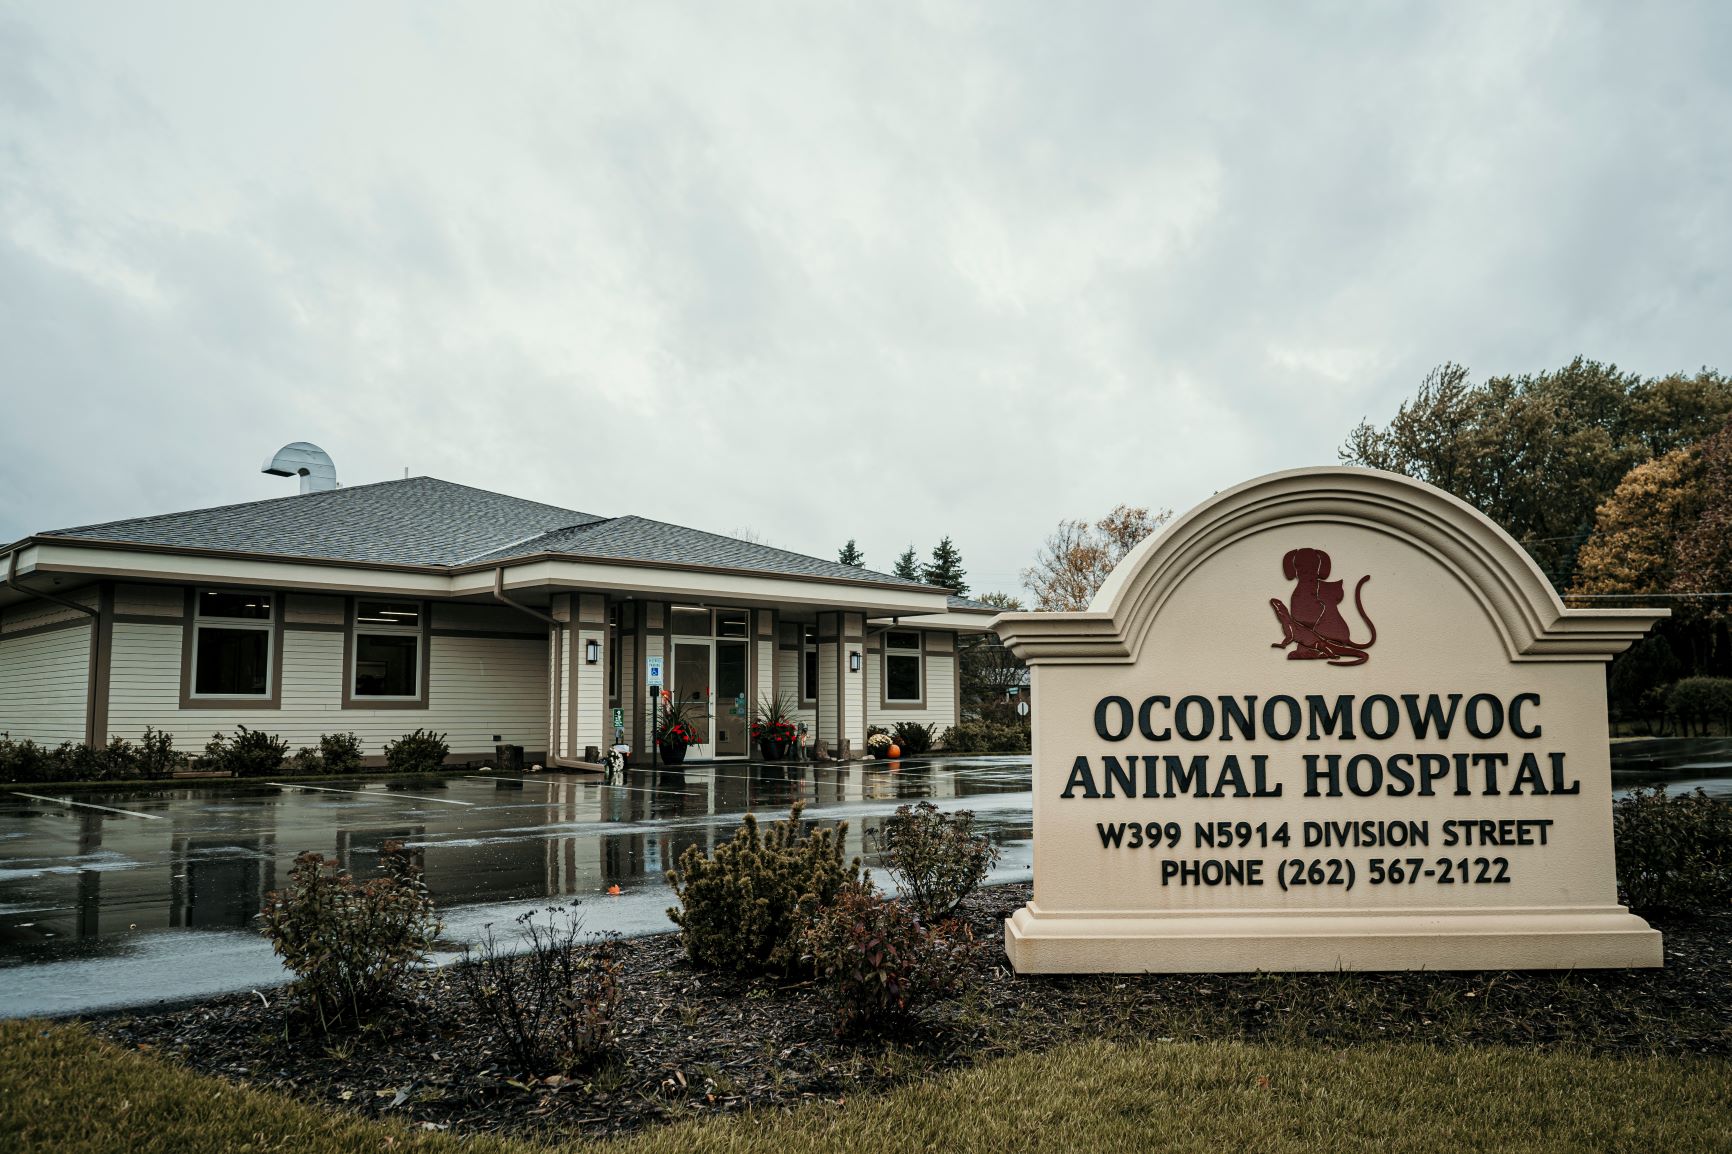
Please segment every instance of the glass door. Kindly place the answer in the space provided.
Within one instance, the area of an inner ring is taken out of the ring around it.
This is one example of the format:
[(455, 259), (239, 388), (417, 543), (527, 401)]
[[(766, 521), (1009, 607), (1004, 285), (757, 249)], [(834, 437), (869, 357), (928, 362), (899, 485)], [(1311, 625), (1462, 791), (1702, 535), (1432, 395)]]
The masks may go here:
[(746, 756), (749, 752), (750, 699), (747, 690), (747, 643), (743, 640), (718, 639), (715, 643), (715, 757)]
[(678, 639), (674, 642), (673, 679), (672, 697), (682, 705), (700, 741), (690, 749), (689, 755), (701, 760), (710, 756), (712, 747), (711, 642)]

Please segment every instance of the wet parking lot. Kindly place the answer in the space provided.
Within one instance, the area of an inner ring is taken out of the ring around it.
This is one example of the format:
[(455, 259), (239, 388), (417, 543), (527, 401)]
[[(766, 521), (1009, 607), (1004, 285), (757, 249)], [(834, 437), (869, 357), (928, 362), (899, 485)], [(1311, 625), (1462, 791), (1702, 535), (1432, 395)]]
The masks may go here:
[(878, 830), (899, 804), (927, 798), (944, 809), (972, 809), (979, 825), (1004, 851), (992, 881), (1027, 879), (1030, 869), (1030, 771), (1027, 757), (963, 757), (840, 766), (732, 764), (629, 771), (622, 782), (607, 784), (594, 775), (553, 773), (507, 777), (485, 773), (417, 780), (239, 784), (0, 795), (0, 1016), (83, 1012), (279, 985), (286, 976), (253, 922), (265, 894), (283, 884), (296, 854), (315, 849), (364, 877), (374, 869), (382, 843), (400, 839), (415, 854), (444, 917), (449, 943), (474, 942), (487, 923), (504, 930), (515, 915), (539, 906), (580, 902), (587, 928), (631, 934), (669, 930), (664, 872), (689, 845), (709, 848), (730, 837), (746, 811), (768, 818), (805, 798), (809, 818), (850, 822), (848, 852), (876, 865)]

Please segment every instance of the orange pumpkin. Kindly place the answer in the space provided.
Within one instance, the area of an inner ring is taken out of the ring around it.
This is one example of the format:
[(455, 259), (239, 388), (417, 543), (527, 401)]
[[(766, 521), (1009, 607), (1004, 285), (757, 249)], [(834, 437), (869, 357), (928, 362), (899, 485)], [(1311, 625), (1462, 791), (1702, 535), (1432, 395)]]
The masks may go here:
[(888, 747), (887, 756), (890, 758), (899, 758), (901, 754), (899, 746), (893, 744)]

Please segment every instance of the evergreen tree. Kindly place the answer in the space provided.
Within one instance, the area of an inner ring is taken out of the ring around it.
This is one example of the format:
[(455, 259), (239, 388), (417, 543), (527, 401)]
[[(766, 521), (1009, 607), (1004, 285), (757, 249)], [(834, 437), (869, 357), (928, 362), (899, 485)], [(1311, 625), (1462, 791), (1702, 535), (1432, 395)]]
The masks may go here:
[(855, 538), (850, 538), (845, 545), (839, 552), (838, 559), (839, 563), (853, 567), (864, 568), (864, 554), (858, 549)]
[(968, 588), (960, 554), (947, 534), (933, 550), (931, 560), (923, 567), (922, 578), (925, 583), (952, 589), (957, 595), (966, 595)]
[(922, 578), (920, 567), (915, 550), (911, 543), (906, 552), (898, 558), (892, 571), (896, 577), (919, 582)]

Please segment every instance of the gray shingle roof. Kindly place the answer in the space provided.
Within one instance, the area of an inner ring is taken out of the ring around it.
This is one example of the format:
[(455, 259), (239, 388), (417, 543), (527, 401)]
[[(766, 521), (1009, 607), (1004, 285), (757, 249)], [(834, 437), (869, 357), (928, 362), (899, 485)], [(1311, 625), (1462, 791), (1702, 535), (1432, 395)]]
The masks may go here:
[[(605, 518), (426, 477), (420, 477), (192, 511), (55, 530), (37, 535), (323, 560), (439, 566), (494, 563), (540, 554), (565, 554), (597, 559), (708, 566), (756, 571), (774, 575), (888, 584), (927, 590), (921, 583), (725, 536), (633, 516)], [(952, 597), (951, 604), (978, 608), (976, 603)]]
[(39, 535), (310, 558), (394, 564), (453, 565), (553, 529), (600, 521), (597, 516), (426, 477), (419, 477), (184, 512), (82, 526)]
[(753, 570), (772, 574), (903, 585), (913, 589), (928, 588), (918, 582), (734, 538), (634, 516), (625, 516), (562, 528), (477, 559), (480, 563), (545, 553), (557, 553), (604, 559), (673, 563)]

